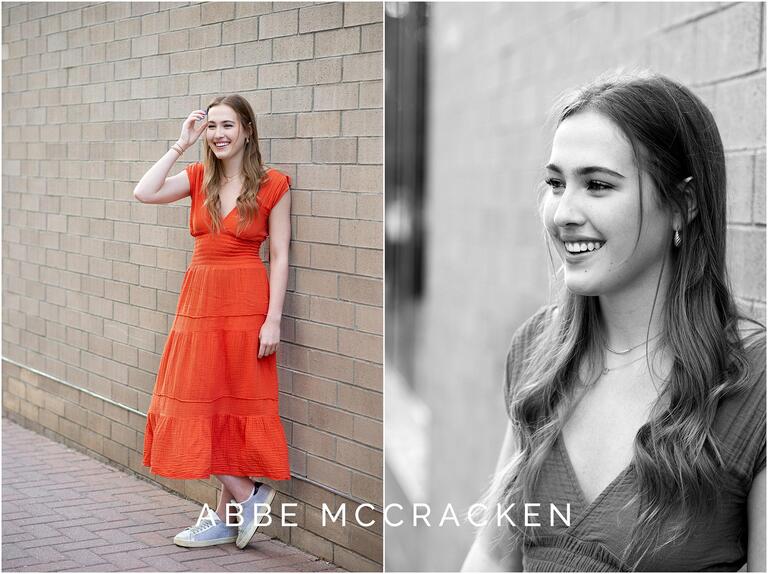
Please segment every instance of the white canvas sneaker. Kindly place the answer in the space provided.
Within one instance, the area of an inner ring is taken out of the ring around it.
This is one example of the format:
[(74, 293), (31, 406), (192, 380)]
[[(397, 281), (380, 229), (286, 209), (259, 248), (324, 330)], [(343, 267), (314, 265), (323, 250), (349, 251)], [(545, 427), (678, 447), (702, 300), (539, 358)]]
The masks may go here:
[(214, 513), (216, 520), (212, 520), (208, 518), (201, 519), (200, 524), (188, 528), (176, 535), (173, 540), (176, 545), (184, 547), (203, 547), (234, 542), (237, 538), (238, 532), (238, 526), (228, 526)]
[[(242, 521), (239, 526), (236, 546), (242, 549), (250, 542), (261, 522), (265, 517), (261, 515), (266, 513), (268, 507), (264, 505), (270, 505), (276, 493), (274, 489), (267, 484), (261, 483), (251, 496), (250, 498), (242, 502)], [(256, 504), (260, 514), (256, 512)]]

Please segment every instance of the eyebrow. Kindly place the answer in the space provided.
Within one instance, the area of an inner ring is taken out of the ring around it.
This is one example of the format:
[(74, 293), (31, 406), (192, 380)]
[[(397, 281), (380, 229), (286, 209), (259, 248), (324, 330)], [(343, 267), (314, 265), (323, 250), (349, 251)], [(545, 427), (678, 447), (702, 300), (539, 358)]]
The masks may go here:
[[(220, 123), (234, 123), (234, 121), (232, 120), (224, 120)], [(215, 124), (216, 122), (212, 120), (209, 120), (208, 123), (212, 123)]]
[[(625, 176), (617, 172), (602, 166), (585, 166), (577, 169), (575, 173), (581, 176), (588, 175), (594, 173), (604, 173), (621, 179), (625, 179)], [(545, 166), (546, 169), (560, 173), (564, 172), (556, 165), (551, 163)]]

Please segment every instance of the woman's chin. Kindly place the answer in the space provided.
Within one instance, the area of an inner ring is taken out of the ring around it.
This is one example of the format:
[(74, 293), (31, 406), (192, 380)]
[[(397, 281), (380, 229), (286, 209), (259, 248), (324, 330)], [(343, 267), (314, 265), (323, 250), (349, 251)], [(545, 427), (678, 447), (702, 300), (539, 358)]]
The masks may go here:
[(565, 285), (568, 291), (576, 295), (589, 296), (598, 296), (605, 290), (601, 288), (600, 284), (591, 279), (587, 281), (585, 277), (569, 278), (566, 274)]

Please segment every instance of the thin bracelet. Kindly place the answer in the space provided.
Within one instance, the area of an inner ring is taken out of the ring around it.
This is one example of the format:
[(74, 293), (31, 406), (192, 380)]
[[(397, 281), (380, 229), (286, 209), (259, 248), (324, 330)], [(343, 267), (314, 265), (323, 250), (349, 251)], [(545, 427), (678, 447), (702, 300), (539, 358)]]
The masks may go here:
[(171, 147), (171, 149), (173, 149), (181, 156), (184, 152), (184, 151), (178, 143), (174, 143)]

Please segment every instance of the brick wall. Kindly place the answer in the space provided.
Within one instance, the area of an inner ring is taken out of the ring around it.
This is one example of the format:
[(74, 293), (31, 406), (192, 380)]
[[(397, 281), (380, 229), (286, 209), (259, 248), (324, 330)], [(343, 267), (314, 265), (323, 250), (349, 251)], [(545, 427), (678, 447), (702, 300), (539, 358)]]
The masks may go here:
[[(189, 198), (172, 205), (143, 205), (131, 196), (136, 182), (178, 137), (184, 117), (220, 93), (241, 93), (256, 111), (265, 161), (293, 176), (292, 249), (280, 355), (281, 412), (289, 441), (293, 479), (284, 485), (276, 502), (298, 501), (298, 528), (269, 528), (268, 532), (350, 570), (381, 569), (382, 441), (382, 3), (137, 3), (7, 3), (3, 3), (3, 414), (96, 457), (148, 477), (201, 502), (214, 503), (218, 481), (176, 481), (148, 475), (141, 463), (145, 415), (194, 241), (188, 232)], [(319, 523), (321, 504), (373, 502), (375, 527), (323, 528)], [(173, 175), (202, 157), (199, 144), (171, 169)]]
[[(433, 409), (430, 483), (434, 488), (431, 503), (441, 509), (448, 502), (465, 507), (476, 500), (492, 472), (501, 443), (505, 421), (501, 390), (504, 356), (513, 330), (548, 298), (549, 271), (536, 204), (535, 184), (549, 152), (550, 132), (543, 127), (546, 113), (558, 94), (617, 66), (648, 66), (688, 84), (712, 107), (727, 149), (729, 210), (728, 262), (735, 295), (748, 311), (765, 320), (765, 72), (764, 3), (551, 3), (468, 4), (440, 3), (429, 6), (429, 114), (426, 297), (418, 318), (414, 352), (419, 363), (415, 380)], [(438, 570), (458, 568), (472, 538), (471, 529), (429, 528), (419, 552), (432, 558), (425, 568)]]

